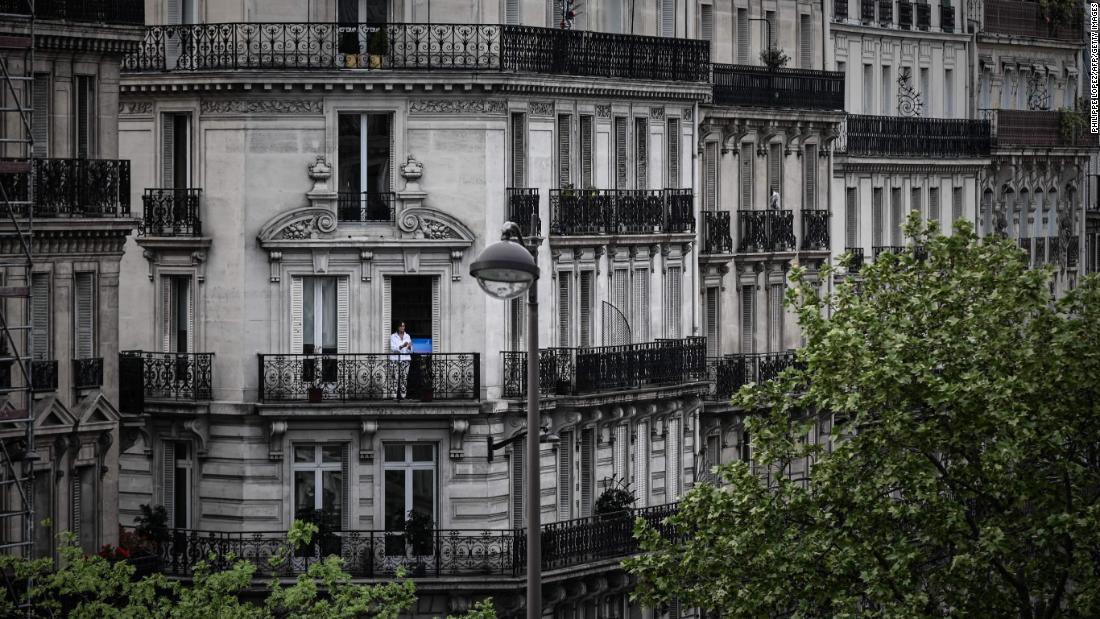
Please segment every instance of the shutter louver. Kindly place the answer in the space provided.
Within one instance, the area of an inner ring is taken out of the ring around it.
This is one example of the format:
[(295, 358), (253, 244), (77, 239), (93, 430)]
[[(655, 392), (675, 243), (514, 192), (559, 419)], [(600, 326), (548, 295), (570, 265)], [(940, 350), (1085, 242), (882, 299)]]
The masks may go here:
[(803, 208), (807, 210), (816, 210), (816, 205), (817, 189), (816, 185), (817, 171), (817, 145), (810, 144), (805, 146), (803, 159), (804, 175), (804, 204)]
[(350, 445), (344, 444), (341, 450), (341, 480), (338, 486), (341, 496), (341, 526), (344, 531), (349, 530), (350, 513), (349, 504), (350, 474), (349, 457)]
[(784, 284), (771, 284), (771, 295), (769, 307), (770, 312), (769, 321), (769, 333), (771, 337), (771, 352), (779, 352), (783, 350), (783, 314), (784, 310), (783, 306)]
[(559, 187), (567, 187), (571, 182), (571, 171), (570, 167), (571, 161), (570, 126), (571, 124), (569, 115), (558, 115), (558, 157)]
[(649, 440), (648, 423), (641, 422), (636, 425), (635, 452), (634, 460), (635, 470), (634, 477), (635, 481), (636, 507), (644, 507), (648, 505), (649, 489), (648, 469), (649, 463)]
[(671, 37), (675, 36), (675, 0), (660, 0), (660, 12), (661, 16), (660, 27), (661, 29), (660, 36), (667, 37)]
[(872, 246), (882, 246), (883, 228), (883, 192), (882, 188), (873, 188), (872, 213)]
[(163, 114), (161, 117), (162, 121), (161, 166), (161, 186), (165, 188), (171, 188), (175, 187), (175, 180), (174, 176), (175, 164), (174, 160), (176, 135), (175, 131), (174, 114)]
[(432, 333), (431, 352), (443, 352), (441, 333), (442, 318), (440, 278), (435, 276), (432, 280), (432, 305), (431, 309), (432, 313)]
[(550, 28), (561, 28), (563, 23), (562, 4), (559, 0), (548, 0), (551, 6), (551, 23), (547, 26)]
[(720, 346), (718, 317), (719, 317), (719, 300), (718, 289), (710, 286), (706, 291), (705, 304), (706, 302), (705, 329), (707, 341), (707, 355), (711, 357), (715, 357), (719, 356)]
[(85, 272), (75, 274), (75, 359), (87, 359), (95, 357), (94, 350), (94, 302), (95, 294), (94, 281), (95, 273)]
[(629, 424), (623, 423), (616, 426), (615, 431), (614, 460), (614, 474), (624, 484), (628, 483), (630, 478), (629, 456), (630, 452)]
[(173, 281), (171, 276), (161, 276), (161, 307), (162, 351), (167, 352), (173, 352), (173, 331), (174, 327), (172, 318), (174, 313), (172, 286)]
[(510, 316), (510, 325), (511, 345), (510, 350), (515, 351), (526, 351), (526, 345), (525, 333), (526, 327), (526, 296), (515, 299), (509, 300)]
[(595, 482), (595, 468), (594, 464), (595, 448), (594, 442), (595, 434), (593, 428), (583, 429), (581, 435), (581, 460), (580, 464), (581, 486), (581, 517), (586, 517), (592, 514), (594, 488)]
[(627, 130), (625, 117), (615, 117), (614, 122), (615, 162), (616, 169), (615, 184), (615, 189), (625, 189), (627, 185), (627, 147), (626, 134)]
[(593, 271), (583, 271), (580, 275), (579, 314), (580, 340), (579, 345), (582, 347), (588, 347), (592, 346), (592, 306), (591, 308), (593, 293)]
[[(628, 306), (627, 287), (629, 276), (629, 269), (615, 269), (612, 281), (612, 303), (617, 310), (621, 313), (624, 320), (630, 315)], [(613, 329), (613, 341), (610, 342), (611, 345), (622, 345), (630, 343), (627, 338), (625, 333), (617, 329)]]
[(750, 40), (748, 14), (748, 10), (739, 8), (737, 12), (737, 62), (740, 64), (748, 64), (749, 60)]
[(33, 143), (31, 154), (37, 158), (45, 158), (49, 156), (50, 95), (51, 85), (49, 73), (34, 73), (31, 91), (31, 101), (32, 115), (31, 136)]
[(383, 284), (382, 311), (382, 328), (383, 344), (382, 350), (386, 352), (390, 352), (390, 335), (394, 332), (391, 315), (392, 283), (390, 277), (383, 277)]
[(572, 480), (573, 476), (572, 471), (573, 464), (572, 459), (573, 448), (572, 431), (559, 432), (560, 440), (558, 447), (558, 517), (559, 521), (569, 520), (571, 516)]
[(648, 188), (648, 132), (646, 119), (636, 117), (634, 131), (636, 175), (635, 173), (635, 187), (640, 190)]
[(741, 203), (739, 207), (742, 210), (752, 210), (754, 206), (752, 205), (754, 176), (753, 171), (753, 149), (751, 143), (744, 143), (741, 145), (740, 164)]
[(858, 247), (858, 220), (856, 188), (850, 187), (846, 189), (845, 235), (846, 247)]
[(713, 41), (714, 20), (713, 15), (713, 6), (705, 4), (700, 6), (700, 38), (706, 41)]
[(679, 339), (681, 335), (682, 279), (682, 269), (678, 266), (671, 266), (666, 269), (666, 287), (665, 320), (667, 329), (666, 336), (670, 339)]
[(766, 198), (770, 206), (771, 196), (772, 192), (776, 192), (782, 195), (781, 180), (782, 156), (782, 145), (777, 143), (769, 145), (768, 166), (768, 172), (769, 194)]
[(911, 188), (910, 211), (922, 216), (923, 217), (921, 201), (921, 191), (919, 187)]
[(892, 188), (891, 193), (891, 217), (892, 221), (891, 234), (891, 245), (896, 246), (901, 246), (902, 228), (904, 224), (903, 214), (902, 193), (900, 188)]
[(571, 318), (570, 314), (572, 297), (570, 287), (572, 274), (566, 271), (558, 272), (558, 345), (562, 347), (570, 347), (570, 336)]
[(668, 465), (666, 475), (666, 500), (674, 500), (679, 498), (681, 493), (682, 469), (681, 459), (682, 455), (682, 440), (680, 434), (680, 427), (681, 421), (679, 417), (669, 420), (668, 435), (666, 439), (666, 452)]
[[(519, 188), (526, 188), (526, 131), (524, 113), (515, 113), (511, 115), (512, 124), (512, 187)], [(509, 2), (516, 2), (519, 0), (509, 0)]]
[(48, 360), (50, 353), (50, 307), (51, 303), (50, 296), (51, 289), (50, 284), (50, 275), (46, 273), (32, 273), (31, 281), (32, 360)]
[(755, 352), (754, 306), (754, 287), (747, 285), (742, 287), (741, 296), (741, 352), (747, 354), (751, 354)]
[(91, 150), (94, 115), (93, 99), (94, 95), (94, 78), (90, 76), (76, 76), (75, 91), (76, 103), (75, 108), (76, 120), (75, 124), (76, 136), (76, 152), (78, 157), (85, 158), (91, 156)]
[[(71, 531), (78, 541), (80, 539), (81, 527), (82, 502), (81, 483), (82, 469), (78, 468), (74, 468), (70, 482), (71, 522)], [(169, 510), (169, 514), (172, 513), (171, 508), (166, 505)]]
[(593, 117), (589, 115), (582, 115), (580, 118), (580, 146), (581, 168), (581, 187), (584, 188), (594, 187), (593, 164)]
[(800, 14), (800, 66), (804, 69), (812, 69), (813, 49), (813, 34), (810, 15), (806, 14)]
[(680, 188), (682, 184), (680, 169), (680, 143), (681, 139), (680, 130), (680, 121), (676, 118), (670, 118), (667, 123), (667, 148), (668, 178), (667, 187), (672, 188)]
[(505, 11), (505, 23), (509, 25), (517, 25), (521, 24), (519, 14), (520, 0), (506, 0)]
[(940, 223), (940, 212), (939, 189), (934, 187), (929, 189), (929, 211), (928, 218), (938, 224)]
[(513, 528), (520, 529), (525, 527), (524, 502), (525, 482), (524, 477), (524, 458), (526, 454), (526, 437), (513, 445), (511, 453), (511, 462), (513, 490), (511, 499), (512, 515)]
[(963, 218), (963, 204), (962, 187), (954, 187), (952, 190), (952, 219), (951, 224), (953, 225), (955, 221)]
[(649, 274), (648, 269), (636, 269), (633, 273), (632, 298), (633, 320), (632, 330), (635, 343), (643, 343), (648, 341), (649, 327)]
[(291, 321), (290, 354), (304, 354), (303, 347), (304, 340), (303, 323), (303, 279), (300, 277), (293, 277), (291, 281)]
[(704, 148), (704, 210), (710, 211), (714, 211), (718, 210), (717, 200), (718, 190), (718, 144), (715, 142), (707, 142)]
[(186, 347), (183, 352), (193, 352), (195, 349), (194, 335), (195, 331), (194, 324), (195, 311), (194, 302), (194, 295), (192, 281), (189, 277), (183, 280), (184, 287), (186, 296), (185, 301)]
[(337, 352), (341, 354), (345, 354), (350, 352), (349, 341), (350, 319), (349, 298), (349, 287), (350, 283), (347, 277), (339, 277), (337, 281)]
[(168, 514), (173, 527), (180, 527), (186, 524), (175, 522), (175, 468), (176, 460), (174, 443), (166, 440), (162, 442), (161, 501)]

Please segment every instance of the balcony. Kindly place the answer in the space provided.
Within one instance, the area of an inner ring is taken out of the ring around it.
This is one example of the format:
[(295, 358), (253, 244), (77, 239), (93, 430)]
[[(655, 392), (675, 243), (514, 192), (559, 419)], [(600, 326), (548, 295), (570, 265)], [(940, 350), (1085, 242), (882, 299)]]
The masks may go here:
[(31, 362), (31, 375), (32, 391), (38, 393), (55, 392), (58, 387), (58, 360), (35, 360)]
[(949, 33), (953, 33), (955, 29), (956, 8), (945, 2), (940, 4), (940, 27), (942, 32)]
[(550, 231), (552, 235), (565, 236), (601, 234), (628, 234), (684, 233), (693, 232), (695, 223), (692, 212), (693, 196), (691, 189), (668, 189), (662, 190), (556, 189), (550, 191), (551, 218)]
[(1044, 16), (1040, 3), (1022, 0), (984, 0), (984, 22), (983, 33), (999, 34), (1026, 37), (1045, 38), (1067, 41), (1078, 42), (1083, 41), (1083, 18), (1079, 13), (1061, 23), (1048, 22)]
[(730, 211), (702, 211), (703, 223), (703, 241), (702, 254), (727, 254), (732, 252), (732, 242), (730, 218)]
[(712, 69), (713, 101), (715, 105), (725, 105), (826, 110), (844, 110), (844, 74), (839, 72), (819, 71), (800, 69), (782, 69), (770, 70), (763, 66), (720, 64), (714, 64)]
[[(138, 52), (126, 58), (122, 68), (129, 71), (322, 70), (350, 69), (363, 70), (508, 72), (681, 82), (706, 82), (708, 78), (709, 44), (704, 40), (629, 35), (513, 25), (475, 24), (344, 24), (315, 22), (311, 23), (230, 23), (150, 26)], [(380, 28), (386, 32), (386, 54), (370, 54), (371, 44)], [(369, 64), (359, 59), (370, 55)]]
[(359, 193), (339, 192), (337, 200), (337, 221), (342, 222), (360, 222), (393, 223), (395, 215), (395, 204), (396, 196), (395, 192), (363, 192)]
[(833, 17), (834, 21), (843, 22), (847, 20), (848, 16), (848, 0), (833, 0)]
[(1001, 148), (1024, 147), (1068, 147), (1087, 148), (1096, 146), (1096, 138), (1086, 130), (1070, 133), (1062, 130), (1061, 112), (1051, 111), (1009, 110), (1005, 109), (995, 110), (980, 110), (984, 118), (991, 120), (994, 145)]
[(909, 30), (913, 27), (913, 3), (906, 0), (899, 0), (898, 5), (898, 25), (900, 29)]
[(742, 253), (768, 253), (780, 251), (793, 251), (796, 246), (793, 223), (793, 210), (738, 210), (738, 241), (737, 252)]
[(761, 383), (776, 378), (784, 369), (795, 366), (796, 358), (794, 350), (777, 353), (734, 354), (721, 357), (711, 357), (706, 359), (708, 379), (712, 388), (705, 398), (712, 401), (728, 401), (744, 386), (751, 383)]
[[(144, 25), (144, 0), (34, 0), (34, 14), (37, 19), (46, 20), (63, 20), (79, 22), (127, 25)], [(28, 15), (26, 0), (0, 0), (0, 14)]]
[(900, 254), (906, 250), (905, 246), (872, 246), (872, 259), (877, 261), (880, 256), (887, 253), (894, 254)]
[[(540, 350), (540, 394), (544, 396), (563, 396), (634, 389), (653, 386), (688, 383), (702, 380), (705, 374), (705, 337), (689, 337), (681, 340), (658, 340), (653, 342), (627, 345), (584, 348), (550, 348)], [(505, 350), (502, 354), (503, 362), (503, 398), (523, 398), (527, 392), (527, 352)]]
[(200, 212), (201, 189), (193, 188), (146, 188), (142, 197), (144, 213), (142, 235), (158, 237), (197, 237), (202, 235)]
[[(33, 159), (34, 195), (33, 217), (43, 219), (66, 218), (127, 218), (130, 214), (130, 161), (124, 160), (75, 159)], [(27, 175), (2, 174), (0, 180), (9, 198), (16, 201), (29, 201)], [(24, 212), (16, 216), (25, 216)]]
[[(169, 529), (166, 541), (157, 548), (154, 569), (168, 576), (190, 577), (198, 560), (205, 561), (215, 571), (228, 569), (236, 558), (252, 559), (257, 568), (256, 576), (291, 576), (305, 573), (309, 566), (332, 554), (344, 558), (344, 569), (354, 578), (392, 578), (400, 568), (415, 564), (423, 567), (423, 573), (411, 573), (412, 578), (469, 577), (518, 577), (524, 575), (526, 563), (526, 530), (519, 529), (435, 529), (424, 545), (418, 548), (405, 540), (401, 531), (357, 530), (323, 532), (288, 561), (275, 569), (263, 558), (275, 556), (286, 543), (286, 531), (221, 532), (186, 529)], [(598, 561), (624, 558), (640, 552), (633, 533), (635, 519), (641, 518), (668, 539), (683, 539), (665, 520), (677, 512), (678, 505), (673, 503), (595, 517), (580, 518), (545, 524), (541, 528), (542, 570), (547, 571), (581, 566)]]
[(805, 250), (829, 250), (829, 219), (830, 213), (826, 210), (801, 210), (802, 239), (801, 248)]
[(1046, 237), (1020, 238), (1018, 242), (1021, 248), (1028, 257), (1029, 263), (1036, 266), (1044, 264), (1060, 264), (1064, 259), (1067, 266), (1076, 265), (1078, 256), (1078, 237), (1074, 236), (1066, 239), (1064, 245), (1061, 237)]
[(877, 6), (878, 10), (878, 22), (880, 26), (887, 27), (893, 25), (893, 0), (878, 0)]
[(851, 262), (847, 269), (849, 274), (858, 274), (860, 271), (865, 261), (864, 249), (861, 247), (846, 247), (844, 252), (851, 254)]
[(927, 2), (927, 0), (918, 0), (915, 4), (916, 26), (919, 31), (927, 31), (930, 29), (931, 15), (931, 7)]
[(480, 355), (476, 353), (409, 354), (408, 366), (391, 354), (259, 354), (259, 370), (260, 400), (267, 403), (290, 402), (322, 403), (327, 402), (374, 401), (405, 399), (422, 401), (443, 400), (460, 400), (477, 401), (480, 397)]
[[(120, 354), (120, 402), (130, 401), (141, 404), (146, 400), (183, 401), (208, 401), (212, 399), (213, 353), (188, 353), (125, 351)], [(124, 411), (140, 415), (141, 409)]]
[(894, 157), (949, 158), (989, 157), (991, 149), (991, 124), (984, 120), (946, 119), (884, 116), (850, 115), (846, 118), (846, 134), (841, 146), (850, 157)]
[(93, 389), (101, 387), (103, 382), (103, 358), (86, 358), (84, 359), (72, 359), (72, 365), (73, 385), (75, 389)]
[(540, 202), (538, 190), (529, 188), (507, 188), (507, 219), (519, 225), (522, 234), (526, 237), (542, 237), (542, 228), (539, 210)]

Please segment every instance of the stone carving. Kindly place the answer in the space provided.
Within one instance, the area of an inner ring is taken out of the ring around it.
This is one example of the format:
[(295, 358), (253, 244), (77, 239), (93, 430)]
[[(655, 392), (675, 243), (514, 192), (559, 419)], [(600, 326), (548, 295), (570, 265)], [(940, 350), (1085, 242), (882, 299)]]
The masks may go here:
[(202, 114), (320, 114), (323, 110), (323, 103), (319, 100), (278, 100), (254, 99), (242, 100), (209, 99), (201, 101), (200, 108)]
[(332, 167), (326, 161), (324, 155), (318, 155), (315, 162), (306, 168), (310, 179), (314, 181), (314, 185), (310, 193), (323, 193), (329, 190), (327, 181), (332, 175)]
[(611, 108), (610, 103), (606, 105), (596, 105), (595, 109), (597, 118), (610, 119), (611, 117)]
[(151, 114), (153, 110), (153, 103), (148, 101), (119, 101), (119, 115), (133, 114), (135, 115), (142, 114)]
[(456, 239), (460, 237), (453, 229), (439, 221), (425, 219), (421, 221), (421, 228), (424, 233), (424, 237), (428, 239)]
[(1047, 79), (1042, 75), (1036, 72), (1034, 72), (1029, 75), (1026, 86), (1028, 109), (1033, 111), (1040, 110), (1047, 110), (1050, 106), (1050, 98)]
[(665, 116), (665, 111), (663, 107), (651, 107), (650, 110), (650, 118), (653, 120), (664, 120)]
[(553, 102), (531, 102), (529, 105), (529, 113), (533, 116), (553, 116), (555, 111), (555, 106)]
[(507, 110), (506, 102), (499, 100), (469, 99), (417, 99), (410, 102), (409, 112), (415, 114), (505, 114)]
[(314, 232), (327, 233), (333, 232), (336, 228), (336, 219), (330, 214), (325, 214), (309, 219), (303, 219), (292, 223), (283, 228), (282, 239), (287, 240), (303, 240), (313, 238)]
[(682, 116), (685, 121), (692, 121), (693, 117), (693, 108), (684, 108)]
[(919, 117), (922, 115), (922, 104), (921, 95), (915, 91), (911, 83), (912, 74), (910, 68), (907, 67), (902, 69), (901, 73), (897, 79), (898, 89), (898, 112), (900, 116)]
[(423, 170), (423, 164), (414, 158), (412, 154), (410, 154), (407, 159), (406, 163), (401, 168), (401, 174), (406, 181), (413, 182), (417, 181), (422, 176)]

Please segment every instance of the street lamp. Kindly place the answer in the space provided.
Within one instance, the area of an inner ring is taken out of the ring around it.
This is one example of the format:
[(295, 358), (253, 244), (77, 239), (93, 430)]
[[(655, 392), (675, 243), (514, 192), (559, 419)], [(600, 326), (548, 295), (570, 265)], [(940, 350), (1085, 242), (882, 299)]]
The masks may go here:
[(538, 325), (537, 280), (540, 272), (536, 262), (537, 248), (527, 249), (518, 224), (508, 221), (502, 229), (501, 240), (485, 248), (470, 268), (470, 272), (485, 292), (494, 298), (502, 300), (515, 299), (527, 291), (527, 447), (526, 459), (527, 531), (527, 585), (526, 602), (528, 619), (540, 619), (542, 614), (541, 593), (541, 547), (539, 501), (540, 497), (539, 446), (540, 423), (538, 405), (539, 370), (538, 353)]

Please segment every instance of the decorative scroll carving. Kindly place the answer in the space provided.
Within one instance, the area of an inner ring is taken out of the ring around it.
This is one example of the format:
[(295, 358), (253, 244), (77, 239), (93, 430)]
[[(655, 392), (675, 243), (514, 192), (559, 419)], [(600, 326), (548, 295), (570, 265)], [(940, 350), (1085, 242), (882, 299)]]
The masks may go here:
[(461, 419), (455, 419), (451, 421), (450, 440), (450, 446), (449, 455), (452, 460), (461, 460), (464, 456), (464, 438), (465, 434), (469, 428), (469, 421)]
[(373, 251), (367, 250), (362, 250), (360, 253), (361, 269), (361, 281), (366, 282), (371, 282), (371, 265), (373, 258)]
[(505, 114), (507, 110), (506, 102), (501, 100), (467, 99), (417, 99), (410, 102), (409, 112), (413, 114)]
[(220, 99), (203, 99), (200, 104), (200, 111), (204, 114), (321, 114), (323, 110), (323, 104), (321, 100), (307, 99), (291, 100), (246, 99), (242, 100)]
[(283, 255), (281, 251), (273, 250), (269, 252), (269, 281), (272, 283), (278, 283), (280, 280), (280, 268)]
[(374, 445), (373, 438), (378, 429), (378, 422), (373, 420), (366, 420), (361, 422), (360, 433), (360, 439), (359, 458), (361, 462), (370, 463), (374, 461)]
[(596, 105), (595, 109), (597, 118), (606, 119), (611, 119), (611, 104), (605, 105)]
[(283, 447), (282, 436), (286, 433), (288, 425), (286, 421), (275, 421), (270, 424), (269, 447), (269, 460), (274, 461), (282, 460), (283, 456)]
[(662, 121), (665, 117), (665, 109), (662, 107), (650, 107), (650, 119), (655, 120)]
[(119, 101), (119, 115), (126, 115), (128, 114), (133, 115), (152, 114), (153, 110), (153, 103), (149, 101)]
[(529, 104), (528, 110), (531, 116), (553, 116), (555, 111), (555, 106), (553, 102), (540, 102), (534, 101)]

